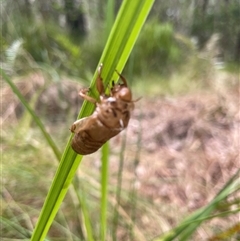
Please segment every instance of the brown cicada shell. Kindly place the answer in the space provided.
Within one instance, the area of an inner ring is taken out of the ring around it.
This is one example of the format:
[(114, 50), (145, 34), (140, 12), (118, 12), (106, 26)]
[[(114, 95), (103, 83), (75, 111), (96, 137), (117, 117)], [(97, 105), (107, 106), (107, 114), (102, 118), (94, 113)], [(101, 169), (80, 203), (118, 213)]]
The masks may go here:
[(101, 64), (98, 70), (98, 76), (96, 82), (97, 89), (100, 95), (100, 100), (98, 101), (90, 96), (86, 95), (88, 89), (84, 89), (79, 92), (79, 95), (83, 98), (95, 104), (96, 108), (94, 112), (91, 116), (80, 119), (73, 123), (71, 127), (71, 132), (75, 134), (72, 140), (71, 147), (72, 145), (73, 150), (79, 154), (84, 155), (90, 154), (98, 150), (103, 144), (126, 128), (128, 124), (130, 118), (130, 114), (134, 107), (131, 91), (128, 87), (126, 79), (122, 75), (117, 72), (123, 83), (121, 84), (114, 85), (114, 82), (109, 95), (106, 95), (105, 92), (104, 87), (101, 76), (102, 64)]

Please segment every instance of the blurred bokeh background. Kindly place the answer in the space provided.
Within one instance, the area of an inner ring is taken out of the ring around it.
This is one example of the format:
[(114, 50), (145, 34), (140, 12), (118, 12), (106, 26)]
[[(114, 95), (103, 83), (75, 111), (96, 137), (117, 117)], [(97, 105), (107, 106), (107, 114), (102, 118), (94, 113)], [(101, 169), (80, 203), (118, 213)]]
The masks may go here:
[[(239, 167), (240, 119), (239, 79), (240, 53), (240, 4), (238, 0), (174, 0), (170, 1), (158, 0), (154, 5), (144, 26), (123, 72), (131, 87), (135, 99), (142, 97), (136, 104), (128, 129), (110, 141), (110, 206), (114, 207), (115, 190), (119, 168), (119, 162), (124, 154), (124, 165), (122, 170), (121, 221), (116, 230), (116, 240), (139, 240), (142, 234), (147, 240), (173, 227), (188, 214), (208, 203)], [(38, 115), (58, 147), (63, 151), (70, 135), (69, 127), (76, 120), (82, 101), (78, 96), (79, 89), (89, 85), (107, 40), (108, 29), (107, 12), (107, 1), (99, 0), (6, 0), (1, 2), (1, 67), (16, 85)], [(18, 225), (31, 231), (38, 216), (56, 170), (58, 162), (39, 129), (6, 82), (1, 78), (1, 111), (2, 193), (2, 216), (7, 220), (18, 219)], [(92, 222), (97, 226), (98, 218), (94, 213), (98, 210), (99, 194), (99, 174), (101, 151), (84, 158), (77, 175), (91, 211)], [(81, 216), (77, 211), (75, 201), (68, 195), (49, 234), (52, 240), (80, 240), (84, 232), (81, 228)], [(212, 220), (199, 229), (193, 240), (206, 240), (216, 232), (231, 226), (239, 221), (239, 214), (234, 214), (224, 219), (220, 218)], [(22, 234), (17, 227), (1, 226), (2, 236), (6, 240), (21, 238)], [(115, 17), (123, 1), (115, 0), (113, 15)], [(135, 228), (133, 228), (126, 216), (129, 212)], [(235, 235), (232, 240), (239, 240), (240, 236)]]

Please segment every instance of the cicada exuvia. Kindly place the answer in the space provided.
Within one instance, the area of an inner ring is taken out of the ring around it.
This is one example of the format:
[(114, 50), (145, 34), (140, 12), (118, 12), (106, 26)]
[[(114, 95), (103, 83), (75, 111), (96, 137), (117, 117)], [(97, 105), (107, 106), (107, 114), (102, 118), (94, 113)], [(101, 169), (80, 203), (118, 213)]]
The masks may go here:
[(110, 139), (115, 136), (127, 127), (130, 117), (131, 112), (134, 107), (131, 90), (129, 88), (126, 80), (121, 74), (116, 71), (121, 79), (122, 83), (118, 84), (114, 84), (114, 82), (109, 94), (105, 94), (105, 91), (101, 75), (102, 67), (102, 63), (98, 69), (98, 74), (96, 82), (97, 91), (99, 91), (100, 97), (99, 101), (87, 95), (88, 89), (84, 89), (80, 90), (79, 94), (82, 98), (95, 104), (96, 108), (94, 112), (91, 116), (80, 119), (73, 123), (70, 129), (72, 133), (75, 133), (71, 145), (74, 151), (81, 155), (85, 155), (90, 154), (96, 151), (106, 142)]

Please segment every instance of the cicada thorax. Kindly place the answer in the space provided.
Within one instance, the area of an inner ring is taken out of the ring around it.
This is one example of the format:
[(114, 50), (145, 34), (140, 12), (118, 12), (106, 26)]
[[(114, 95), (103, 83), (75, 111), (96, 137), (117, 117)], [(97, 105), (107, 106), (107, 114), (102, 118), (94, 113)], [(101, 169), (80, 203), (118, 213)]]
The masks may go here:
[(101, 123), (105, 126), (111, 129), (120, 130), (120, 131), (127, 127), (130, 117), (130, 113), (134, 107), (133, 102), (129, 102), (123, 101), (114, 97), (110, 97), (105, 100), (101, 102), (101, 103), (98, 107), (97, 105), (96, 111), (98, 114), (98, 118)]
[(103, 144), (126, 128), (128, 124), (130, 118), (130, 114), (134, 107), (134, 106), (130, 89), (127, 87), (127, 83), (124, 77), (119, 74), (122, 80), (123, 80), (123, 84), (113, 86), (108, 96), (103, 93), (103, 86), (101, 76), (101, 67), (100, 65), (99, 73), (97, 81), (97, 88), (100, 94), (100, 101), (98, 102), (90, 97), (86, 96), (84, 92), (80, 92), (80, 96), (96, 104), (96, 108), (94, 112), (91, 116), (78, 120), (72, 124), (71, 130), (75, 135), (72, 141), (72, 147), (74, 151), (82, 155), (90, 154), (98, 150)]

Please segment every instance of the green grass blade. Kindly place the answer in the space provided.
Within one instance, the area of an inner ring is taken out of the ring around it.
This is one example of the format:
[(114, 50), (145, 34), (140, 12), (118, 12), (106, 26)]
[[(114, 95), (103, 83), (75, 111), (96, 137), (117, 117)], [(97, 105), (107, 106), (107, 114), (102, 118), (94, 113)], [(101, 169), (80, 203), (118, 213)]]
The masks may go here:
[[(103, 80), (106, 87), (111, 79), (117, 79), (118, 77), (115, 72), (116, 68), (119, 72), (122, 72), (123, 68), (126, 63), (143, 25), (154, 2), (154, 0), (141, 0), (129, 1), (125, 0), (122, 5), (111, 32), (105, 47), (101, 58), (99, 62), (104, 64), (102, 74)], [(90, 87), (91, 91), (90, 95), (95, 97), (99, 95), (95, 87), (95, 81), (97, 76), (97, 72), (95, 72), (94, 79), (91, 83)], [(93, 106), (87, 111), (89, 116), (92, 112), (94, 107)]]
[[(123, 3), (108, 40), (102, 56), (99, 62), (104, 64), (102, 74), (105, 85), (105, 87), (112, 78), (114, 74), (117, 79), (117, 75), (114, 70), (116, 69), (121, 72), (129, 56), (140, 31), (155, 0), (139, 0), (131, 1), (125, 0)], [(39, 241), (44, 239), (62, 202), (70, 185), (82, 158), (82, 156), (76, 154), (70, 147), (71, 137), (70, 137), (51, 187), (43, 207), (31, 239), (33, 241)], [(78, 118), (81, 118), (85, 116), (89, 116), (93, 112), (94, 108), (93, 104), (85, 101), (82, 107)], [(96, 98), (98, 94), (95, 87), (95, 83), (97, 75), (97, 71), (96, 70), (93, 79), (90, 85), (90, 95)]]
[(121, 146), (121, 149), (119, 158), (119, 162), (117, 178), (117, 184), (116, 195), (115, 200), (116, 198), (116, 203), (114, 209), (112, 224), (112, 240), (115, 241), (117, 240), (117, 231), (119, 219), (119, 214), (118, 210), (120, 203), (121, 194), (122, 188), (122, 177), (124, 162), (124, 155), (126, 146), (127, 134), (127, 129), (126, 132), (124, 134)]
[(114, 14), (115, 4), (115, 0), (108, 0), (107, 2), (106, 11), (105, 9), (106, 15), (105, 29), (106, 35), (105, 33), (106, 40), (111, 30), (112, 26), (114, 22)]
[(30, 231), (26, 228), (21, 226), (20, 222), (17, 222), (14, 218), (13, 220), (2, 217), (0, 217), (0, 225), (2, 229), (6, 228), (8, 230), (16, 230), (18, 234), (22, 241), (24, 238), (28, 238), (31, 234)]
[(108, 175), (109, 167), (108, 169), (109, 157), (109, 148), (108, 143), (109, 142), (105, 143), (102, 149), (102, 157), (101, 184), (101, 195), (102, 193), (101, 200), (101, 204), (100, 219), (100, 223), (101, 227), (100, 228), (101, 236), (101, 240), (104, 241), (106, 240), (107, 221), (107, 209), (108, 201), (107, 203), (108, 189), (108, 179), (109, 173)]
[(52, 149), (57, 159), (60, 160), (61, 158), (61, 153), (58, 149), (51, 137), (46, 130), (43, 124), (40, 119), (27, 101), (21, 93), (16, 86), (11, 80), (5, 73), (4, 70), (0, 69), (2, 75), (6, 82), (8, 83), (12, 90), (16, 95), (24, 106), (28, 111), (42, 132), (45, 138), (49, 145)]
[(79, 164), (82, 158), (82, 156), (76, 154), (70, 147), (70, 145), (68, 145), (62, 157), (60, 164), (56, 173), (52, 184), (46, 199), (39, 218), (32, 236), (31, 240), (35, 241), (40, 240), (44, 240), (51, 225), (54, 219), (54, 218), (58, 211), (62, 202), (71, 183), (76, 171)]
[(185, 240), (189, 240), (194, 231), (198, 228), (203, 221), (209, 219), (210, 214), (217, 208), (219, 203), (225, 199), (231, 194), (235, 192), (240, 189), (240, 178), (239, 180), (240, 169), (216, 196), (207, 206), (198, 210), (187, 218), (177, 227), (173, 229), (168, 233), (158, 238), (154, 239), (154, 241), (168, 241), (175, 240), (175, 238), (179, 238), (177, 239), (183, 241)]
[[(102, 241), (106, 240), (106, 234), (107, 220), (108, 194), (108, 183), (109, 163), (109, 146), (108, 141), (103, 147), (101, 150), (102, 157), (101, 158), (102, 163), (101, 170), (101, 194), (100, 215), (100, 237)], [(115, 13), (114, 15), (115, 0), (108, 0), (107, 2), (106, 11), (105, 32), (105, 36), (106, 40), (108, 36), (114, 23), (114, 21)]]
[(80, 194), (79, 190), (76, 189), (75, 186), (78, 186), (76, 185), (74, 186), (75, 189), (75, 193), (76, 191), (79, 202), (81, 205), (82, 212), (84, 220), (84, 225), (86, 230), (86, 234), (87, 236), (86, 240), (90, 241), (94, 241), (93, 235), (94, 237), (94, 235), (92, 227), (90, 218), (89, 211), (90, 210), (87, 204), (87, 201), (85, 193), (85, 189), (81, 188), (82, 192)]

